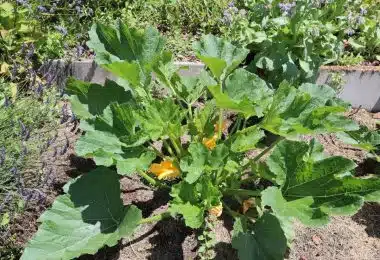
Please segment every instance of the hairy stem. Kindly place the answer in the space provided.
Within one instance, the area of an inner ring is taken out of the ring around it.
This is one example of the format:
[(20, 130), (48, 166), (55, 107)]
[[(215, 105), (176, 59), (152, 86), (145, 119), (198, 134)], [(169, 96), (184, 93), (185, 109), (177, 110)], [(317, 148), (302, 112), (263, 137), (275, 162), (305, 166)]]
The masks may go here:
[(156, 187), (170, 189), (167, 185), (151, 177), (146, 173), (145, 172), (140, 170), (139, 172), (138, 170), (139, 175), (142, 177), (148, 182), (152, 185)]
[(180, 143), (180, 141), (179, 141), (174, 138), (170, 137), (171, 142), (179, 158), (180, 156), (181, 158), (182, 152), (182, 147)]
[(237, 195), (248, 196), (252, 196), (256, 197), (261, 196), (261, 191), (259, 190), (254, 190), (236, 189), (227, 189), (222, 193), (225, 195)]
[(219, 114), (219, 120), (218, 135), (219, 140), (222, 136), (223, 120), (223, 113), (224, 113), (223, 109), (220, 109)]
[(239, 130), (241, 124), (242, 118), (239, 116), (237, 119), (237, 120), (234, 125), (231, 131), (230, 130), (230, 135), (231, 135)]
[(175, 157), (174, 153), (171, 147), (166, 140), (163, 140), (163, 144), (164, 146), (172, 157)]
[(158, 183), (155, 179), (151, 177), (146, 173), (140, 170), (139, 172), (138, 170), (139, 175), (145, 179), (145, 180), (151, 184), (151, 185), (156, 186), (158, 185)]
[(243, 216), (245, 216), (231, 209), (226, 203), (222, 202), (223, 208), (225, 208), (226, 209), (228, 214), (235, 218), (236, 217)]
[(141, 220), (140, 220), (139, 224), (144, 224), (153, 222), (157, 222), (166, 218), (170, 217), (170, 213), (169, 212), (165, 212), (157, 215), (155, 215), (151, 217), (145, 218)]
[(283, 137), (278, 137), (271, 145), (264, 150), (258, 155), (253, 159), (253, 162), (257, 162), (258, 161), (266, 154), (275, 146), (281, 141), (285, 138)]

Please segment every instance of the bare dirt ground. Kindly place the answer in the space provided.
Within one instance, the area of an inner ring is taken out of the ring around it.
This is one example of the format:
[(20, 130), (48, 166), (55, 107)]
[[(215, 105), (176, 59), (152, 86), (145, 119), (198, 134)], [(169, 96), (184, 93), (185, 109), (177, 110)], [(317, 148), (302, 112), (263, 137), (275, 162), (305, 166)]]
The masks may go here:
[[(295, 224), (296, 232), (296, 238), (287, 256), (288, 260), (371, 260), (380, 259), (380, 204), (366, 204), (361, 211), (352, 217), (339, 217), (333, 218), (330, 224), (323, 228), (307, 228), (298, 223)], [(117, 247), (101, 249), (95, 256), (83, 256), (79, 259), (114, 260), (138, 260), (142, 259), (159, 260), (195, 259), (197, 254), (197, 233), (185, 226), (183, 222), (176, 220), (170, 219), (140, 227), (133, 237), (122, 240)], [(22, 245), (33, 235), (37, 227), (36, 218), (51, 204), (55, 197), (61, 193), (63, 185), (72, 177), (78, 176), (81, 172), (87, 172), (95, 166), (92, 161), (78, 158), (74, 155), (73, 146), (78, 134), (72, 124), (59, 131), (59, 137), (57, 143), (65, 141), (67, 137), (70, 141), (70, 145), (66, 154), (58, 160), (53, 158), (54, 148), (45, 154), (45, 161), (55, 167), (52, 189), (45, 203), (28, 208), (24, 216), (15, 221), (11, 232), (17, 234), (17, 244)], [(136, 177), (126, 177), (121, 180), (122, 198), (125, 204), (134, 204), (143, 210), (143, 216), (147, 217), (166, 209), (169, 198), (168, 194), (153, 190), (142, 182)], [(214, 229), (218, 243), (215, 249), (216, 259), (232, 260), (237, 259), (235, 250), (230, 247), (232, 223), (222, 216)], [(321, 135), (316, 137), (325, 147), (325, 151), (332, 155), (342, 155), (354, 160), (359, 166), (365, 165), (365, 154), (361, 151), (343, 144), (332, 135)], [(353, 110), (348, 116), (372, 129), (376, 129), (376, 123), (371, 114), (363, 110)], [(368, 169), (364, 167), (359, 167), (358, 174), (363, 174)], [(306, 140), (311, 138), (305, 136)]]

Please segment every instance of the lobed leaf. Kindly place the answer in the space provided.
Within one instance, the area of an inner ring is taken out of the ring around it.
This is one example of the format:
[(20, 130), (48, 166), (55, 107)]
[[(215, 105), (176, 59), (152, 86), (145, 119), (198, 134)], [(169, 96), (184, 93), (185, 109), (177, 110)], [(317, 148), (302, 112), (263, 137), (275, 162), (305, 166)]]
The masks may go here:
[(300, 134), (309, 134), (328, 133), (344, 131), (352, 131), (358, 129), (358, 125), (351, 120), (347, 118), (341, 113), (347, 110), (343, 107), (330, 105), (333, 98), (333, 93), (328, 86), (321, 86), (309, 84), (303, 85), (297, 89), (285, 83), (283, 83), (275, 93), (272, 104), (262, 123), (263, 128), (275, 134), (287, 137), (293, 137)]
[[(238, 255), (240, 260), (250, 260), (254, 259), (271, 260), (280, 260), (284, 259), (284, 255), (287, 247), (286, 242), (286, 238), (278, 220), (274, 215), (265, 212), (264, 215), (258, 218), (255, 224), (248, 223), (246, 219), (236, 217), (233, 230), (232, 247), (238, 250)], [(253, 228), (249, 226), (253, 224)]]
[(380, 146), (380, 131), (369, 131), (368, 127), (362, 126), (361, 126), (359, 130), (355, 131), (350, 131), (337, 133), (337, 137), (343, 142), (370, 152), (371, 151), (376, 151)]
[(40, 217), (39, 221), (42, 222), (37, 232), (29, 243), (25, 249), (21, 259), (72, 259), (78, 257), (83, 254), (95, 254), (99, 249), (106, 245), (110, 247), (116, 245), (121, 238), (131, 236), (142, 218), (142, 212), (135, 206), (124, 207), (120, 197), (120, 188), (119, 179), (116, 173), (106, 168), (101, 167), (78, 178), (65, 186), (65, 194), (58, 197), (50, 208)]
[(206, 64), (206, 65), (211, 71), (216, 79), (221, 80), (225, 79), (235, 69), (244, 61), (249, 52), (246, 48), (239, 48), (233, 45), (229, 42), (223, 39), (217, 37), (213, 35), (209, 34), (202, 37), (200, 41), (193, 44), (193, 48), (195, 51), (198, 58)]
[(321, 225), (326, 224), (329, 220), (329, 215), (351, 215), (357, 212), (365, 201), (380, 201), (380, 178), (357, 178), (348, 173), (356, 167), (355, 163), (348, 159), (338, 156), (328, 157), (322, 156), (322, 152), (321, 145), (317, 144), (314, 139), (309, 145), (303, 142), (284, 140), (278, 144), (266, 162), (267, 169), (275, 176), (275, 181), (280, 185), (281, 190), (275, 187), (267, 188), (262, 194), (262, 201), (263, 205), (270, 206), (275, 214), (281, 220), (287, 220), (296, 218), (306, 225)]

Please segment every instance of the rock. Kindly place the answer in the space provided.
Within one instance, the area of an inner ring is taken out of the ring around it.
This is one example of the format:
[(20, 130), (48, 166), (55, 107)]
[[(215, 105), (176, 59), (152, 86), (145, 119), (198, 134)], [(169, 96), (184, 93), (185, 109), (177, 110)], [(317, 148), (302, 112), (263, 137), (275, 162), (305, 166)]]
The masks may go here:
[(314, 244), (318, 245), (321, 244), (322, 240), (319, 236), (315, 235), (314, 236), (313, 234), (312, 239), (314, 243)]

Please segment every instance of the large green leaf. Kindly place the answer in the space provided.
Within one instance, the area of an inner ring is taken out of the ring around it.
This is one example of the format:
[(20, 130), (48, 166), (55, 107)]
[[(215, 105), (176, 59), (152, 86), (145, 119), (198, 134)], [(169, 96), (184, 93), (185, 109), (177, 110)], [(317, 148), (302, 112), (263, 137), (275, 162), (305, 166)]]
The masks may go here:
[(228, 77), (225, 83), (225, 92), (232, 100), (237, 101), (247, 100), (253, 103), (255, 106), (256, 115), (260, 117), (263, 116), (263, 113), (272, 102), (273, 90), (269, 88), (265, 81), (260, 78), (256, 75), (244, 69), (237, 69)]
[(156, 153), (149, 151), (145, 153), (142, 153), (140, 157), (134, 158), (128, 158), (124, 159), (124, 158), (117, 161), (117, 172), (122, 175), (130, 175), (137, 172), (138, 171), (147, 171), (152, 162), (156, 157)]
[(222, 144), (217, 145), (212, 151), (208, 150), (202, 143), (191, 143), (188, 149), (189, 153), (190, 154), (181, 159), (180, 166), (182, 172), (186, 173), (185, 181), (191, 184), (196, 182), (200, 178), (202, 174), (206, 174), (213, 170), (218, 170), (224, 167), (226, 162), (226, 159), (229, 153), (229, 149), (226, 145)]
[(312, 88), (312, 84), (301, 86), (298, 90), (284, 82), (275, 93), (272, 105), (265, 117), (262, 123), (263, 128), (273, 133), (286, 137), (291, 137), (300, 134), (308, 134), (327, 133), (345, 131), (352, 131), (358, 129), (358, 125), (346, 117), (341, 113), (346, 111), (345, 107), (334, 106), (330, 106), (333, 97), (328, 93), (332, 93), (328, 86), (322, 86), (314, 85), (315, 89)]
[(238, 255), (240, 260), (250, 260), (254, 259), (267, 260), (280, 260), (284, 259), (284, 255), (287, 247), (285, 236), (278, 219), (270, 213), (263, 213), (265, 214), (256, 220), (255, 224), (250, 223), (247, 219), (238, 218), (235, 220), (233, 232), (232, 245), (234, 248), (238, 250)]
[(275, 176), (275, 180), (281, 187), (281, 192), (276, 188), (269, 188), (263, 192), (263, 205), (271, 206), (275, 214), (281, 219), (297, 218), (306, 225), (318, 225), (325, 224), (329, 221), (328, 215), (350, 215), (356, 213), (365, 201), (380, 201), (380, 178), (358, 178), (354, 177), (349, 173), (357, 166), (350, 160), (339, 156), (327, 157), (322, 155), (321, 145), (312, 140), (310, 144), (294, 141), (285, 140), (279, 143), (267, 160), (266, 165), (271, 173)]
[(103, 115), (104, 110), (113, 102), (124, 103), (134, 103), (134, 99), (130, 91), (126, 91), (123, 87), (119, 86), (116, 82), (108, 79), (107, 78), (104, 87), (98, 84), (90, 83), (78, 80), (72, 78), (67, 82), (66, 92), (70, 95), (70, 99), (73, 111), (79, 118), (84, 119), (90, 118), (97, 115)]
[(149, 84), (151, 79), (151, 73), (153, 69), (153, 64), (157, 63), (161, 58), (162, 53), (165, 41), (157, 30), (153, 27), (149, 27), (144, 30), (132, 29), (125, 24), (119, 21), (116, 27), (106, 26), (99, 23), (94, 24), (89, 33), (90, 39), (86, 44), (91, 48), (95, 50), (96, 54), (96, 62), (117, 76), (127, 80), (133, 86), (145, 86)]
[(106, 245), (110, 247), (116, 245), (119, 239), (132, 235), (142, 217), (140, 210), (134, 206), (124, 207), (120, 195), (120, 187), (118, 175), (114, 172), (106, 168), (99, 168), (91, 172), (82, 176), (65, 186), (65, 194), (58, 197), (51, 208), (46, 211), (38, 220), (42, 223), (37, 232), (25, 249), (21, 259), (29, 260), (30, 259), (55, 259), (60, 260), (65, 259), (69, 260), (78, 257), (83, 254), (94, 254), (101, 248)]
[(137, 61), (141, 64), (146, 64), (152, 62), (163, 49), (165, 41), (158, 31), (154, 27), (149, 27), (144, 30), (132, 29), (125, 24), (119, 21), (116, 27), (107, 26), (97, 23), (93, 25), (89, 33), (90, 39), (87, 44), (90, 48), (94, 49), (97, 55), (96, 58), (97, 63), (102, 64), (106, 64), (118, 61), (126, 61), (130, 62)]
[(245, 152), (251, 150), (255, 148), (257, 143), (265, 136), (264, 131), (262, 131), (257, 125), (255, 126), (249, 127), (237, 132), (237, 133), (233, 135), (232, 139), (231, 150), (234, 152)]
[(228, 75), (242, 63), (250, 51), (244, 48), (239, 48), (233, 45), (229, 42), (225, 40), (209, 34), (202, 37), (200, 41), (195, 43), (192, 48), (194, 49), (198, 58), (206, 64), (206, 65), (211, 71), (216, 79), (221, 80), (225, 79)]
[(262, 117), (264, 112), (271, 103), (273, 92), (262, 79), (244, 69), (236, 69), (226, 80), (224, 89), (217, 85), (215, 86), (209, 86), (209, 90), (213, 95), (216, 101), (217, 106), (221, 108), (229, 109), (234, 111), (243, 113), (247, 117), (256, 115)]
[(363, 126), (361, 126), (359, 130), (346, 132), (337, 133), (337, 137), (344, 142), (353, 146), (356, 147), (363, 149), (367, 151), (375, 151), (380, 148), (380, 130), (376, 131), (370, 131), (367, 127)]
[(156, 140), (161, 137), (165, 136), (169, 136), (172, 138), (178, 138), (182, 135), (181, 128), (181, 122), (185, 115), (187, 111), (183, 111), (171, 98), (167, 98), (163, 100), (153, 100), (146, 104), (143, 109), (136, 111), (136, 116), (138, 117), (142, 127), (143, 131), (149, 135), (151, 139)]
[(187, 173), (185, 179), (187, 182), (191, 184), (197, 181), (201, 175), (204, 171), (205, 164), (207, 163), (207, 159), (209, 151), (208, 150), (203, 144), (199, 143), (191, 143), (188, 149), (190, 155), (182, 159), (180, 163), (181, 170), (185, 173)]
[(232, 99), (225, 93), (223, 93), (221, 87), (218, 85), (214, 86), (209, 86), (208, 88), (215, 100), (217, 106), (223, 108), (227, 108), (230, 110), (241, 113), (247, 118), (251, 116), (256, 115), (256, 112), (255, 105), (250, 101), (246, 98), (240, 101), (236, 101)]

